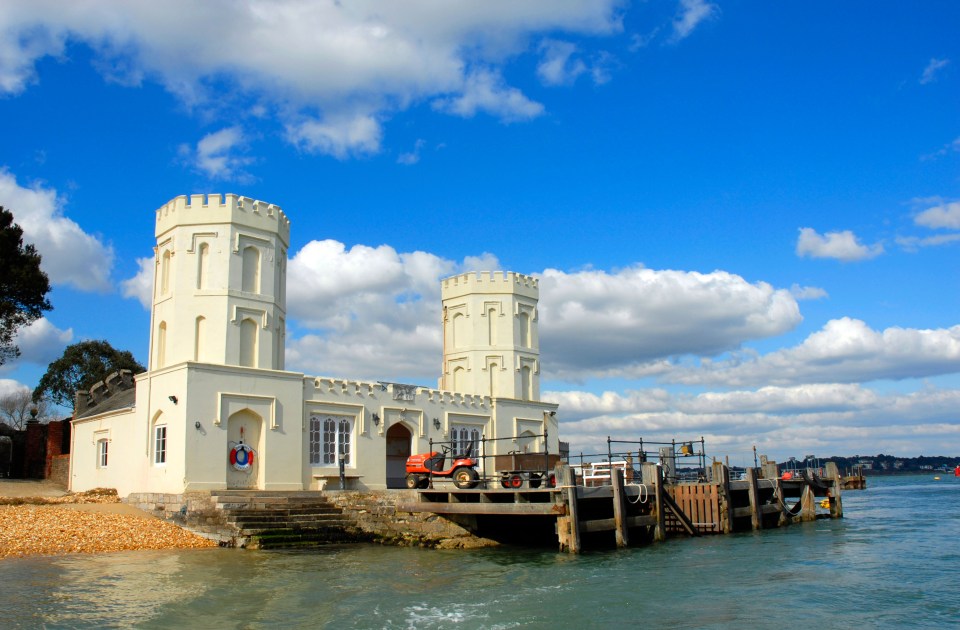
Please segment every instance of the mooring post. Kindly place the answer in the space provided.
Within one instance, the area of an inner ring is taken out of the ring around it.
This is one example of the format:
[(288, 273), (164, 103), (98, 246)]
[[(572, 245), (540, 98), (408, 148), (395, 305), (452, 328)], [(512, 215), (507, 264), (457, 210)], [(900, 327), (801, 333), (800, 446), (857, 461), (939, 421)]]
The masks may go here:
[(613, 495), (614, 515), (616, 538), (616, 543), (618, 547), (626, 547), (629, 543), (629, 537), (626, 518), (626, 507), (624, 493), (624, 480), (623, 471), (618, 468), (612, 470), (612, 481)]
[(772, 460), (768, 460), (762, 464), (762, 477), (766, 479), (775, 479), (779, 477), (778, 468), (777, 463)]
[(752, 527), (755, 531), (763, 528), (762, 515), (762, 506), (760, 505), (758, 484), (757, 481), (757, 468), (746, 468), (746, 474), (748, 485), (748, 494), (750, 503)]
[(843, 484), (843, 480), (836, 462), (827, 462), (825, 468), (825, 476), (833, 480), (833, 490), (830, 497), (830, 513), (832, 518), (843, 518), (841, 494), (841, 489)]
[(729, 534), (733, 532), (732, 519), (732, 506), (729, 482), (729, 470), (727, 466), (721, 462), (714, 462), (712, 469), (712, 476), (714, 483), (718, 483), (721, 501), (719, 519), (720, 517), (720, 523), (719, 527), (724, 534)]
[(792, 515), (789, 511), (784, 500), (784, 496), (781, 479), (779, 478), (774, 481), (774, 497), (777, 498), (780, 508), (780, 515), (778, 521), (778, 527), (788, 525), (792, 523)]
[(558, 466), (557, 475), (561, 482), (561, 491), (566, 503), (566, 516), (558, 518), (558, 535), (561, 551), (567, 551), (571, 553), (581, 553), (581, 543), (578, 510), (578, 503), (576, 481), (573, 469), (568, 465)]
[(816, 520), (816, 506), (817, 502), (814, 489), (810, 485), (805, 483), (803, 489), (801, 499), (801, 506), (800, 521), (805, 522)]
[(649, 471), (649, 477), (653, 483), (654, 487), (654, 492), (655, 506), (657, 522), (654, 533), (654, 541), (659, 542), (666, 540), (665, 507), (663, 496), (664, 491), (663, 484), (663, 470), (662, 466), (654, 464), (645, 465), (644, 478), (648, 478), (647, 472)]

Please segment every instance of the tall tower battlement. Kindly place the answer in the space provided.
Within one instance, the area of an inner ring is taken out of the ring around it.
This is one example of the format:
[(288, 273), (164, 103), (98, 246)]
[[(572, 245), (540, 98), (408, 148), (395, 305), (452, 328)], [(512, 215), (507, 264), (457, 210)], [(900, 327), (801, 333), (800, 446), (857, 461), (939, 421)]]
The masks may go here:
[(195, 194), (178, 196), (157, 209), (155, 234), (158, 239), (175, 226), (218, 224), (236, 224), (278, 235), (285, 246), (289, 246), (290, 222), (280, 207), (272, 204), (233, 194), (222, 195), (218, 194)]
[(455, 297), (479, 292), (491, 294), (495, 293), (506, 294), (516, 293), (536, 300), (539, 296), (539, 280), (532, 276), (506, 271), (481, 271), (479, 272), (469, 272), (446, 278), (442, 280), (442, 292), (445, 297)]
[(441, 286), (443, 313), (443, 363), (440, 387), (444, 389), (486, 396), (532, 401), (539, 401), (539, 346), (537, 305), (539, 296), (539, 281), (534, 277), (513, 272), (486, 271), (464, 273), (444, 279)]
[(150, 366), (155, 370), (187, 361), (280, 370), (284, 367), (286, 265), (291, 222), (277, 205), (233, 194), (180, 195), (156, 210), (156, 246)]

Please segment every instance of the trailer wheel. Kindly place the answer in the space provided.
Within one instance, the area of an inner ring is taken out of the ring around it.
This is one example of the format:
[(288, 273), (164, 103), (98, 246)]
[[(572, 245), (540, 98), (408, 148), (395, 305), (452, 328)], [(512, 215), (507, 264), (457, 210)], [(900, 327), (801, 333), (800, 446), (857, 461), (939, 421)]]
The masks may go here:
[(472, 468), (463, 466), (454, 470), (452, 477), (456, 487), (460, 489), (472, 489), (478, 485), (478, 473)]
[(421, 487), (421, 479), (419, 475), (413, 474), (406, 474), (406, 487), (409, 489), (416, 489)]
[(548, 474), (547, 486), (551, 488), (556, 488), (557, 482), (555, 474)]
[(501, 484), (504, 488), (511, 489), (518, 489), (522, 488), (524, 481), (523, 475), (514, 471), (513, 473), (504, 473), (501, 479)]
[(532, 489), (539, 488), (541, 484), (541, 475), (538, 473), (529, 473), (529, 487)]

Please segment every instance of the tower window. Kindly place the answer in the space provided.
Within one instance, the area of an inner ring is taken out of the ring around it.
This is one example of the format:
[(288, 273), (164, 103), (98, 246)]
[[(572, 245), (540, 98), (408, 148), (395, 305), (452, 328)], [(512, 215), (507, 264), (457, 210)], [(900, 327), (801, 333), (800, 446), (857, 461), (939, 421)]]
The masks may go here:
[(242, 258), (242, 292), (260, 293), (260, 253), (257, 247), (251, 246), (244, 247)]

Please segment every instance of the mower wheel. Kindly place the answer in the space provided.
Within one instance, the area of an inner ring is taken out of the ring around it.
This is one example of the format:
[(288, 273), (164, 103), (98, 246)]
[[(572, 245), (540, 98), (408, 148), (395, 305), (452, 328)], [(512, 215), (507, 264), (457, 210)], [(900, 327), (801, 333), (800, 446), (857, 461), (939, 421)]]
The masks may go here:
[(409, 489), (416, 489), (421, 487), (421, 475), (411, 474), (406, 474), (406, 487)]
[(460, 489), (471, 489), (477, 487), (479, 477), (477, 472), (473, 468), (462, 466), (453, 471), (452, 477), (456, 487)]

